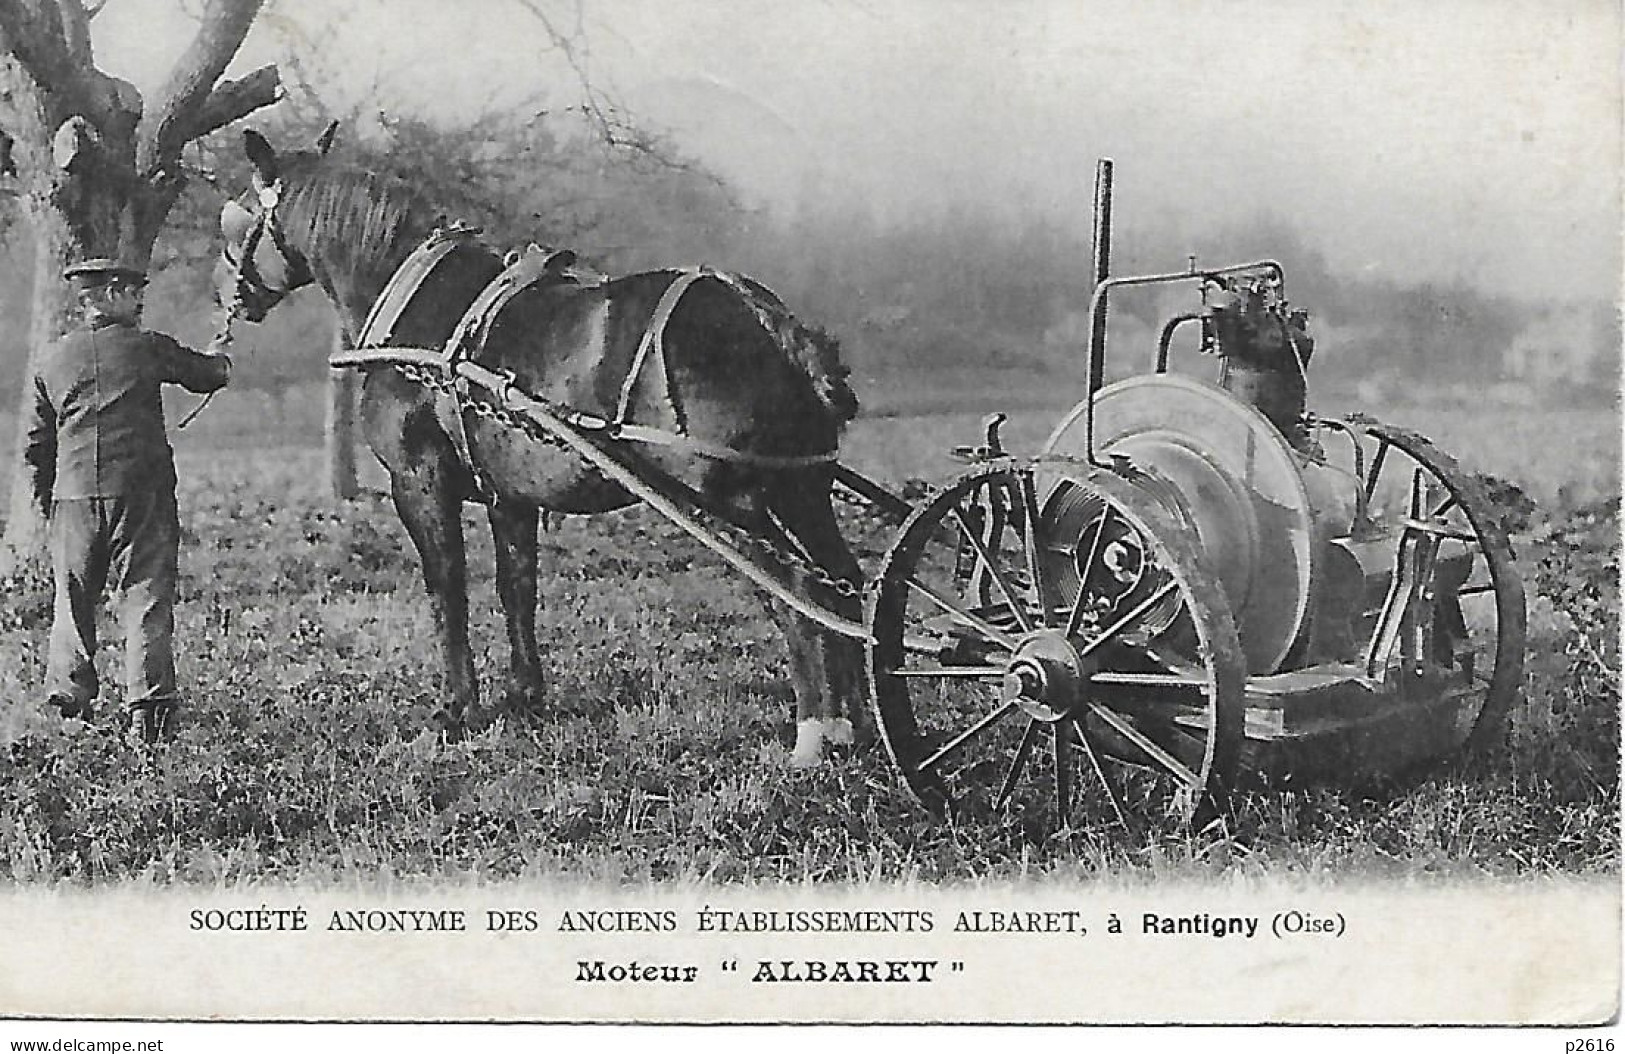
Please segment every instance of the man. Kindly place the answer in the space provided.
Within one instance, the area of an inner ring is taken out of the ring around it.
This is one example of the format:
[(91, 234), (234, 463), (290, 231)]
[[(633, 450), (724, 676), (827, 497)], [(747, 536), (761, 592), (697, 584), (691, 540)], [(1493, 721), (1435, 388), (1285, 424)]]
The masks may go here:
[(104, 588), (110, 585), (120, 600), (124, 644), (126, 721), (129, 738), (151, 744), (170, 735), (177, 696), (172, 644), (179, 536), (173, 456), (166, 432), (159, 387), (170, 382), (202, 395), (226, 384), (231, 360), (223, 353), (191, 351), (168, 336), (138, 328), (146, 277), (141, 270), (101, 257), (69, 268), (63, 277), (77, 289), (83, 322), (39, 356), (28, 413), (24, 459), (40, 515), (46, 516), (54, 579), (54, 606), (47, 667), (47, 706), (63, 716), (88, 719), (100, 686), (95, 667), (97, 607)]

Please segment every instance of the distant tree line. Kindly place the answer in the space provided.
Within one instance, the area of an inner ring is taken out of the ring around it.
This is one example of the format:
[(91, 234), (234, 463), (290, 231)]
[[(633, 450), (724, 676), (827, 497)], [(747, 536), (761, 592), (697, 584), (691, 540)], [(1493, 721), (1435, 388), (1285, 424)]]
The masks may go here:
[[(789, 210), (746, 205), (726, 183), (673, 144), (651, 136), (611, 143), (537, 107), (490, 113), (454, 126), (396, 114), (336, 113), (312, 93), (294, 93), (255, 123), (278, 144), (304, 145), (334, 116), (343, 121), (336, 153), (418, 184), (450, 217), (478, 224), (498, 244), (570, 246), (608, 272), (699, 262), (750, 272), (775, 289), (799, 314), (836, 334), (859, 373), (897, 378), (935, 369), (1022, 371), (1035, 377), (1076, 378), (1087, 324), (1088, 216), (1070, 222), (962, 201), (890, 217), (811, 183)], [(1262, 215), (1203, 232), (1156, 231), (1142, 225), (1116, 246), (1117, 271), (1180, 269), (1189, 250), (1207, 264), (1273, 255), (1287, 265), (1289, 296), (1312, 311), (1312, 328), (1322, 340), (1314, 370), (1324, 377), (1350, 379), (1381, 374), (1440, 383), (1497, 377), (1515, 340), (1540, 324), (1540, 306), (1456, 284), (1416, 284), (1339, 274), (1283, 220)], [(248, 186), (247, 168), (235, 136), (219, 136), (188, 148), (194, 172), (155, 251), (151, 315), (186, 336), (205, 337), (210, 268), (219, 244), (216, 223), (223, 197)], [(320, 380), (329, 324), (324, 303), (313, 295), (250, 341), (255, 353), (240, 357), (239, 384), (274, 389)], [(1587, 316), (1576, 332), (1597, 345), (1574, 358), (1584, 375), (1571, 378), (1576, 391), (1613, 392), (1619, 370), (1612, 305), (1587, 304), (1563, 308)], [(26, 360), (27, 283), (0, 281), (0, 398), (12, 405)], [(1176, 299), (1166, 296), (1124, 296), (1115, 307), (1143, 349), (1129, 353), (1138, 369)], [(27, 257), (14, 224), (0, 242), (0, 252), (13, 262)], [(1195, 306), (1187, 293), (1177, 309)]]

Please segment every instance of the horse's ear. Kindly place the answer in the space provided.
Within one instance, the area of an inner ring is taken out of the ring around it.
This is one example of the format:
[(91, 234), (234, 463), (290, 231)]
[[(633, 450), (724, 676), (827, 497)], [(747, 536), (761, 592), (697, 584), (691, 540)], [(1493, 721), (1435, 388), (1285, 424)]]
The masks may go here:
[(251, 129), (246, 129), (243, 134), (245, 153), (263, 184), (269, 185), (275, 182), (278, 174), (278, 160), (274, 148), (261, 134)]
[(340, 124), (339, 120), (332, 120), (317, 139), (316, 148), (318, 155), (325, 156), (331, 148)]

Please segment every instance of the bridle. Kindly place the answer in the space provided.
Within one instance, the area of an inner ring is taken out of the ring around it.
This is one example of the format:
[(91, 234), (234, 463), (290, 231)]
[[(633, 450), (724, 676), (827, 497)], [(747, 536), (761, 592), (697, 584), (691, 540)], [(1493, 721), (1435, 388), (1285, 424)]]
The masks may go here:
[[(222, 250), (222, 257), (233, 269), (229, 295), (222, 305), (212, 346), (223, 346), (231, 342), (233, 323), (251, 311), (261, 317), (293, 290), (311, 280), (311, 273), (306, 259), (288, 244), (277, 221), (276, 209), (281, 200), (283, 185), (280, 179), (258, 189), (258, 207), (252, 214), (234, 201), (227, 201), (224, 215), (232, 215), (232, 210), (250, 216), (248, 230), (235, 254), (229, 237)], [(268, 237), (282, 261), (283, 283), (268, 281), (255, 261), (261, 242)], [(177, 428), (184, 428), (207, 406), (219, 389), (203, 397), (178, 423)]]
[[(244, 308), (268, 310), (294, 289), (309, 282), (312, 276), (306, 259), (286, 241), (276, 214), (283, 192), (281, 179), (260, 188), (257, 195), (259, 207), (251, 214), (250, 225), (235, 258), (229, 239), (221, 254), (234, 269), (231, 299), (224, 305), (227, 321), (243, 316)], [(268, 280), (254, 260), (262, 242), (267, 236), (282, 260), (283, 282), (278, 283)], [(225, 209), (248, 214), (248, 209), (229, 201)]]

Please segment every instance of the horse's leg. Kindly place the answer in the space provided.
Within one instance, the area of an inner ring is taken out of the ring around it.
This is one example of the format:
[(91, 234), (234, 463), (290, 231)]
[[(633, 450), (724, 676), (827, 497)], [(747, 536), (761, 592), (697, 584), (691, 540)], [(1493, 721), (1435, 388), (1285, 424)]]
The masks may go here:
[(824, 704), (819, 685), (826, 679), (812, 625), (802, 616), (781, 602), (769, 600), (769, 611), (786, 643), (790, 668), (790, 676), (795, 706), (796, 740), (790, 758), (790, 766), (797, 768), (813, 767), (822, 760), (822, 721), (818, 716)]
[[(861, 689), (862, 656), (858, 642), (793, 615), (781, 621), (793, 656), (799, 651), (805, 655), (798, 675), (806, 679), (797, 689), (797, 742), (790, 761), (794, 767), (810, 767), (822, 761), (824, 744), (845, 745), (854, 742), (853, 715), (863, 715)], [(791, 534), (813, 563), (835, 579), (861, 586), (861, 570), (837, 527), (827, 487), (798, 486), (792, 478), (771, 490), (768, 504), (776, 522)], [(861, 621), (861, 606), (856, 596), (844, 596), (823, 585), (810, 594), (848, 620)], [(804, 585), (807, 575), (799, 576)]]
[(535, 710), (540, 704), (541, 670), (535, 631), (537, 599), (538, 507), (520, 500), (504, 499), (493, 502), (489, 509), (489, 519), (495, 543), (497, 586), (505, 616), (510, 650), (510, 660), (504, 702), (509, 709), (519, 712)]
[(436, 717), (449, 734), (459, 732), (465, 714), (478, 698), (473, 661), (469, 644), (466, 564), (461, 519), (462, 501), (443, 462), (423, 459), (409, 470), (392, 472), (392, 498), (401, 519), (418, 552), (441, 651), (442, 665), (449, 702)]
[[(824, 707), (819, 685), (825, 680), (818, 648), (809, 621), (781, 601), (766, 596), (767, 613), (778, 628), (787, 648), (797, 734), (790, 761), (792, 767), (812, 767), (822, 759), (821, 721), (815, 720)], [(770, 500), (766, 490), (750, 490), (735, 497), (735, 523), (754, 536), (771, 540), (781, 546), (792, 545), (768, 513)], [(802, 574), (792, 565), (774, 567), (789, 587), (805, 592), (808, 586)]]

